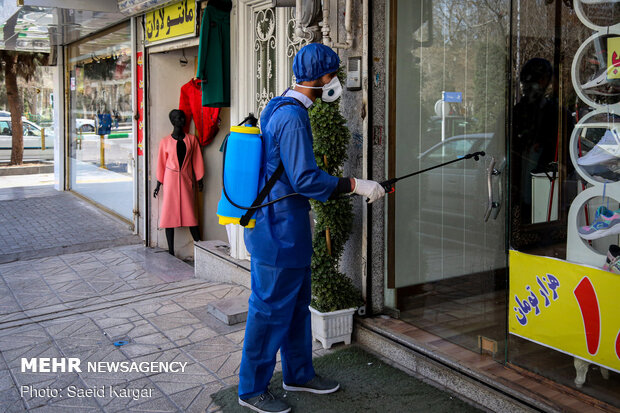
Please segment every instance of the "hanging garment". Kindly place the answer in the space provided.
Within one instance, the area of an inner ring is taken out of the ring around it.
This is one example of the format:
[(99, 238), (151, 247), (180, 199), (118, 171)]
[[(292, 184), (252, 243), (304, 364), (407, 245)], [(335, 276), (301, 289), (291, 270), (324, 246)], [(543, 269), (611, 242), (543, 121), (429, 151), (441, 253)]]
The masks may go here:
[(230, 12), (208, 5), (204, 11), (200, 31), (197, 77), (202, 80), (202, 105), (214, 107), (230, 107)]
[(203, 178), (204, 174), (204, 167), (201, 149), (196, 138), (192, 135), (186, 134), (184, 140), (186, 148), (186, 155), (180, 167), (177, 152), (177, 140), (170, 135), (162, 139), (159, 145), (159, 149), (156, 174), (157, 180), (163, 184), (163, 200), (160, 212), (159, 228), (170, 228), (199, 225), (194, 209), (194, 182)]
[(181, 87), (179, 107), (185, 114), (186, 118), (186, 124), (184, 130), (188, 134), (192, 118), (196, 127), (197, 137), (201, 146), (205, 146), (211, 142), (219, 131), (219, 118), (220, 108), (202, 106), (202, 98), (201, 81), (198, 79), (193, 79)]

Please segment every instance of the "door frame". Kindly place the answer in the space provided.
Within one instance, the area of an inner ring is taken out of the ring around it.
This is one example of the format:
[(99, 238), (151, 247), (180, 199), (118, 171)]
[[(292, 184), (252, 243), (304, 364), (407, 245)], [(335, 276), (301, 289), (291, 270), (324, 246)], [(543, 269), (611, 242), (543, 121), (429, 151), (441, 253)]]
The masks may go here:
[[(289, 85), (292, 74), (288, 64), (289, 57), (287, 52), (289, 44), (288, 30), (290, 19), (291, 8), (285, 7), (272, 7), (272, 0), (240, 0), (232, 6), (231, 17), (231, 125), (235, 125), (251, 112), (258, 116), (256, 104), (256, 84), (257, 62), (254, 55), (255, 23), (255, 12), (267, 9), (273, 8), (276, 25), (274, 34), (275, 56), (273, 71), (276, 78), (274, 96), (284, 92)], [(250, 260), (250, 256), (245, 247), (243, 226), (237, 225), (228, 225), (227, 229), (230, 246), (230, 253), (233, 258)], [(282, 68), (286, 69), (282, 74)]]
[[(388, 63), (388, 82), (387, 111), (388, 115), (387, 136), (388, 140), (387, 151), (387, 179), (391, 179), (395, 178), (396, 170), (396, 111), (391, 109), (396, 108), (396, 73), (397, 19), (397, 0), (390, 0), (389, 6)], [(387, 209), (387, 288), (396, 290), (395, 269), (395, 232), (396, 234), (395, 222), (396, 202), (395, 197), (397, 196), (396, 192), (388, 196)], [(398, 304), (397, 297), (394, 305), (397, 309)]]

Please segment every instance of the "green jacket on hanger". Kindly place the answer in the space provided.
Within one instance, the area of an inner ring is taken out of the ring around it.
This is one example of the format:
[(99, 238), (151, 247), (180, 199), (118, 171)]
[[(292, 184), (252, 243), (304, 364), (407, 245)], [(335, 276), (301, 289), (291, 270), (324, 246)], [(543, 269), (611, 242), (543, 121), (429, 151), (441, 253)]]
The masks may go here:
[(197, 78), (202, 80), (201, 84), (202, 90), (202, 106), (217, 107), (230, 107), (230, 11), (233, 3), (229, 0), (214, 2), (214, 5), (209, 4), (204, 11), (200, 31), (199, 50), (198, 57)]

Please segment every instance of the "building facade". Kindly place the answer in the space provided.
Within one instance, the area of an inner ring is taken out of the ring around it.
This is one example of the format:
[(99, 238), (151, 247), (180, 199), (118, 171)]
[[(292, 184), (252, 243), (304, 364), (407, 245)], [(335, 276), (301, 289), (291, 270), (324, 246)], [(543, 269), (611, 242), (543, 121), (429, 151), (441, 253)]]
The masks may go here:
[[(394, 338), (393, 324), (380, 322), (389, 317), (433, 337), (486, 360), (488, 366), (498, 365), (533, 375), (542, 383), (553, 383), (560, 399), (569, 393), (602, 410), (620, 409), (620, 317), (616, 317), (620, 286), (618, 280), (620, 192), (617, 174), (620, 156), (620, 3), (612, 1), (508, 0), (472, 1), (424, 0), (302, 1), (304, 12), (267, 0), (235, 0), (230, 14), (231, 103), (220, 110), (220, 131), (202, 151), (205, 164), (205, 190), (196, 197), (202, 239), (228, 241), (234, 258), (246, 258), (240, 227), (220, 227), (215, 214), (221, 191), (221, 144), (229, 128), (251, 112), (258, 114), (268, 101), (293, 83), (292, 58), (307, 41), (323, 41), (337, 50), (350, 78), (359, 77), (359, 84), (347, 84), (340, 104), (352, 136), (343, 175), (383, 181), (463, 157), (455, 163), (397, 182), (393, 193), (371, 206), (358, 199), (354, 203), (354, 228), (340, 265), (363, 294), (365, 320), (379, 320), (374, 327)], [(178, 107), (181, 87), (196, 77), (200, 20), (206, 2), (120, 1), (108, 10), (50, 9), (63, 36), (51, 42), (58, 68), (55, 111), (57, 188), (71, 190), (126, 220), (149, 246), (167, 248), (164, 232), (158, 225), (161, 201), (153, 197), (158, 144), (172, 130), (167, 112)], [(160, 13), (184, 17), (190, 29), (171, 35), (155, 35), (153, 27), (169, 28)], [(175, 238), (176, 254), (183, 259), (193, 256), (193, 242), (188, 231), (178, 231)], [(110, 115), (111, 130), (97, 135), (97, 115)], [(422, 350), (431, 358), (443, 358), (430, 344)], [(85, 34), (83, 28), (100, 16), (98, 27)]]

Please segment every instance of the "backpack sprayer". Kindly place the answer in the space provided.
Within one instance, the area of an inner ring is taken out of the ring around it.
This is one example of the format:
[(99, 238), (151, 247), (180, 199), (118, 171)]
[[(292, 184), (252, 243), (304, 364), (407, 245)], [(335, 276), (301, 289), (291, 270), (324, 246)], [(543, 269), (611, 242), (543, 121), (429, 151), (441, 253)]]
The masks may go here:
[[(259, 128), (256, 127), (258, 120), (251, 114), (238, 125), (231, 127), (231, 131), (224, 141), (221, 150), (223, 154), (222, 179), (222, 195), (218, 204), (217, 214), (221, 225), (232, 224), (239, 224), (245, 227), (252, 228), (255, 224), (254, 214), (258, 209), (299, 194), (295, 193), (288, 194), (277, 199), (263, 203), (270, 191), (284, 171), (282, 162), (261, 190), (259, 192), (259, 176), (262, 157), (262, 141)], [(401, 180), (463, 160), (473, 158), (478, 161), (480, 156), (485, 156), (485, 152), (481, 151), (462, 156), (456, 159), (399, 177), (380, 182), (388, 194), (395, 191), (394, 184)], [(280, 106), (292, 105), (292, 103), (286, 103)]]

